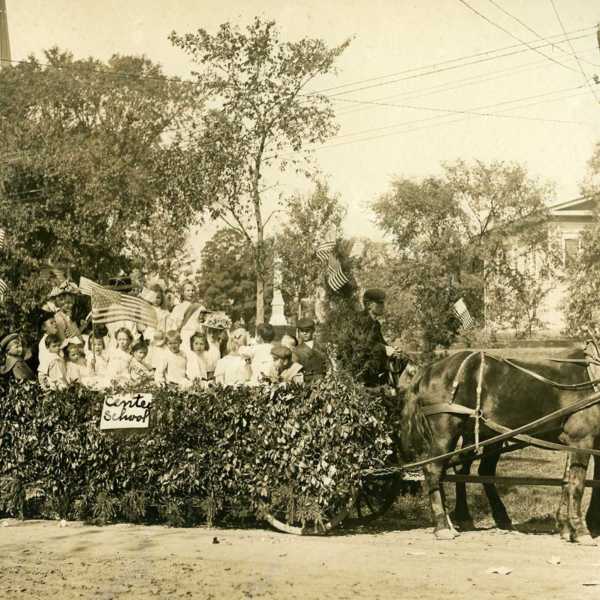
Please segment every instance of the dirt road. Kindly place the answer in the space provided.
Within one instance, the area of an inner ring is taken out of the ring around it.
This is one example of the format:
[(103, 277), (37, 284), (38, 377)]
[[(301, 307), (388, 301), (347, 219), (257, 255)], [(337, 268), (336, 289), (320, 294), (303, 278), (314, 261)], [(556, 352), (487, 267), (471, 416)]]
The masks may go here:
[[(299, 538), (260, 529), (175, 529), (159, 526), (112, 525), (100, 528), (72, 522), (61, 528), (58, 522), (5, 520), (0, 528), (0, 596), (3, 600), (32, 598), (66, 600), (78, 598), (122, 599), (171, 598), (227, 599), (231, 598), (332, 599), (405, 599), (474, 598), (521, 599), (542, 598), (583, 600), (600, 597), (600, 548), (563, 544), (555, 534), (496, 533), (495, 529), (466, 533), (453, 542), (435, 542), (429, 528), (404, 531), (391, 529), (378, 533), (351, 532), (339, 536)], [(490, 568), (511, 569), (509, 574), (488, 574)]]

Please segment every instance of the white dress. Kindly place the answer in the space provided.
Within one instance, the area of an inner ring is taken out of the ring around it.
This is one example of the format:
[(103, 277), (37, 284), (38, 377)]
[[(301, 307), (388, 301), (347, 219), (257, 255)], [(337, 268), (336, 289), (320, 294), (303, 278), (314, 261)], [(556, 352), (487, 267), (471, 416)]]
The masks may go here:
[(183, 323), (184, 316), (187, 309), (191, 304), (191, 301), (184, 300), (173, 308), (170, 315), (171, 322), (172, 328), (179, 331)]
[(229, 385), (244, 384), (250, 381), (251, 375), (251, 371), (250, 367), (242, 356), (230, 354), (220, 359), (217, 363), (214, 375), (216, 384)]
[(207, 375), (206, 361), (204, 356), (199, 356), (190, 350), (187, 354), (187, 378), (191, 381), (199, 380), (200, 381), (206, 381)]
[(121, 382), (130, 380), (129, 371), (129, 367), (131, 360), (131, 354), (128, 353), (119, 348), (113, 348), (107, 353), (108, 357), (108, 363), (106, 371), (106, 378), (111, 381), (114, 380), (121, 381)]

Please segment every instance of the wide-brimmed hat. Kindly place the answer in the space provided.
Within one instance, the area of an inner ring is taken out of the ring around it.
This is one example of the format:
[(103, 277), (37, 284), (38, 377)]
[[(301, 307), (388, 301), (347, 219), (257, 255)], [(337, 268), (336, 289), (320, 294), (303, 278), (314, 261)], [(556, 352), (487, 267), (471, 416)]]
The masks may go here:
[(224, 312), (218, 311), (216, 312), (209, 313), (204, 321), (204, 326), (210, 329), (223, 330), (227, 330), (231, 327), (232, 323), (230, 318)]
[(19, 333), (10, 333), (0, 340), (0, 349), (1, 351), (5, 351), (7, 347), (13, 340), (18, 339), (21, 337)]

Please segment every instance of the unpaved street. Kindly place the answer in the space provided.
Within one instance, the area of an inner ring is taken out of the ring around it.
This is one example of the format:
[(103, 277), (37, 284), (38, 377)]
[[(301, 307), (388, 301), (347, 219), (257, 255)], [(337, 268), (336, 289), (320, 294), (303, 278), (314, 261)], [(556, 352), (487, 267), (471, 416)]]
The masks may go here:
[[(600, 548), (563, 544), (556, 535), (513, 533), (504, 534), (491, 530), (466, 533), (453, 542), (435, 542), (429, 528), (401, 531), (388, 528), (380, 533), (347, 533), (339, 536), (298, 538), (262, 529), (175, 529), (159, 526), (114, 525), (100, 528), (71, 522), (62, 528), (56, 521), (19, 522), (9, 519), (0, 530), (0, 596), (3, 600), (32, 598), (69, 600), (77, 598), (125, 599), (142, 598), (279, 598), (283, 599), (416, 598), (580, 599), (600, 598)], [(487, 574), (488, 568), (510, 568), (510, 574)]]

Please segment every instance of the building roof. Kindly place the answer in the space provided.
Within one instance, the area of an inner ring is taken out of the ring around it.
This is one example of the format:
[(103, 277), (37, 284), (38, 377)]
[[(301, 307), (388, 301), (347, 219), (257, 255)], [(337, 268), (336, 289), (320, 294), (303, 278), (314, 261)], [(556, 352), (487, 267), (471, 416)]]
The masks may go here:
[(592, 218), (595, 210), (597, 207), (597, 198), (590, 196), (580, 196), (580, 197), (566, 201), (560, 202), (556, 204), (549, 206), (551, 216), (555, 219), (565, 217)]

